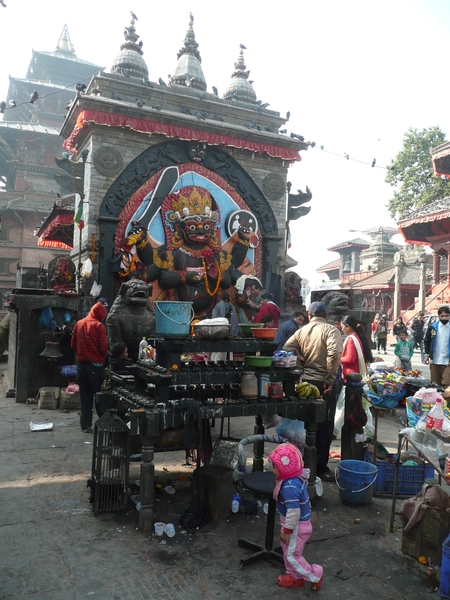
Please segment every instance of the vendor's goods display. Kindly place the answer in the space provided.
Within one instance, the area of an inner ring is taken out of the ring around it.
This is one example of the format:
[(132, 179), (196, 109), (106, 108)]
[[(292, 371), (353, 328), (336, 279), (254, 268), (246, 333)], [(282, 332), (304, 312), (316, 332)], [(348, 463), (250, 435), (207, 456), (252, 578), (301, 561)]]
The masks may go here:
[(366, 394), (368, 398), (373, 406), (378, 406), (388, 408), (396, 408), (401, 400), (406, 396), (407, 390), (405, 384), (406, 380), (404, 375), (400, 374), (391, 363), (372, 363), (369, 372), (372, 372), (363, 380), (367, 386)]
[(272, 362), (273, 360), (273, 366), (279, 368), (291, 368), (296, 366), (297, 362), (297, 357), (294, 352), (281, 351), (274, 352)]
[(303, 382), (299, 384), (298, 383), (295, 389), (298, 396), (300, 397), (307, 398), (311, 397), (316, 399), (320, 398), (320, 392), (318, 388), (314, 385), (307, 382)]

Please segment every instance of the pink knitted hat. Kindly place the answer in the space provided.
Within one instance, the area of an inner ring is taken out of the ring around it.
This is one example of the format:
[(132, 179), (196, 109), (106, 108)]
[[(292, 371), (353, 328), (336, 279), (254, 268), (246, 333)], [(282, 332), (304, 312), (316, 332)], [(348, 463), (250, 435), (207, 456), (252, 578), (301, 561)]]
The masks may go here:
[(294, 445), (290, 443), (284, 443), (277, 446), (277, 448), (270, 454), (268, 458), (276, 467), (279, 473), (279, 479), (282, 480), (289, 479), (300, 475), (303, 470), (303, 459), (300, 450)]

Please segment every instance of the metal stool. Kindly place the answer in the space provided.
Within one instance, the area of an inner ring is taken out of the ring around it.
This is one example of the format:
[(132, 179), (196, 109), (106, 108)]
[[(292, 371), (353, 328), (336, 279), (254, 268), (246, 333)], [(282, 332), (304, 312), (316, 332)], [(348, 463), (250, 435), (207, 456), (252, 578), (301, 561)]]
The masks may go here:
[(265, 542), (264, 546), (259, 545), (242, 538), (238, 540), (239, 547), (255, 550), (254, 554), (240, 561), (240, 569), (261, 559), (267, 560), (272, 559), (284, 564), (284, 558), (280, 547), (273, 549), (273, 544), (274, 528), (276, 509), (276, 502), (273, 498), (273, 493), (275, 485), (275, 478), (273, 472), (255, 472), (246, 474), (242, 481), (243, 487), (258, 496), (268, 498), (268, 502), (269, 508), (267, 518)]

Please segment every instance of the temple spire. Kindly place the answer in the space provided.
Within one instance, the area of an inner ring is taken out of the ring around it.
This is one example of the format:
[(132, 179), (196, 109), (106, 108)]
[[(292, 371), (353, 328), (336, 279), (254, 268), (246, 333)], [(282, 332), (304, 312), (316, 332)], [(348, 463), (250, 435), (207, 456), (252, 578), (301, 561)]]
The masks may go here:
[(113, 62), (111, 69), (111, 73), (122, 75), (125, 77), (136, 77), (140, 79), (148, 77), (148, 69), (146, 63), (142, 57), (143, 53), (142, 49), (143, 41), (138, 41), (140, 36), (136, 33), (135, 22), (135, 16), (133, 12), (130, 25), (124, 29), (125, 42), (120, 47), (120, 52)]
[(194, 17), (190, 14), (189, 26), (185, 36), (184, 43), (177, 56), (178, 60), (174, 75), (169, 82), (170, 86), (175, 84), (206, 91), (207, 87), (206, 81), (201, 66), (201, 57), (198, 48), (199, 44), (196, 41), (193, 27)]
[(70, 37), (67, 26), (65, 23), (63, 30), (56, 46), (56, 50), (65, 53), (70, 53), (75, 55), (75, 50), (71, 42)]
[(248, 79), (250, 71), (246, 71), (246, 66), (243, 54), (246, 47), (242, 44), (240, 44), (240, 50), (238, 58), (234, 65), (235, 69), (231, 77), (232, 78), (230, 83), (225, 90), (223, 94), (223, 99), (231, 99), (254, 103), (256, 100), (256, 94), (251, 83)]

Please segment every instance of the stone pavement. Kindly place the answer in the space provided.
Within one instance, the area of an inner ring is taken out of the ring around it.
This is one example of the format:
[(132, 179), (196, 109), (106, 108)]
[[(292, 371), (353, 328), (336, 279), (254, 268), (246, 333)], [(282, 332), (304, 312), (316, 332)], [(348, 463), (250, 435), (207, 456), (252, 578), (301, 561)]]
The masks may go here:
[[(14, 399), (6, 398), (0, 382), (0, 599), (57, 600), (134, 600), (138, 599), (175, 600), (227, 600), (239, 598), (279, 599), (320, 597), (325, 600), (344, 599), (420, 599), (432, 592), (436, 585), (416, 560), (400, 553), (401, 530), (397, 523), (394, 535), (388, 532), (391, 500), (375, 497), (370, 506), (353, 508), (341, 504), (336, 483), (324, 483), (324, 493), (312, 511), (313, 534), (304, 554), (309, 561), (324, 564), (325, 574), (322, 591), (314, 592), (306, 585), (300, 590), (280, 589), (274, 581), (282, 566), (265, 561), (240, 569), (239, 560), (250, 552), (237, 546), (239, 536), (263, 543), (265, 528), (265, 516), (261, 507), (256, 516), (235, 514), (216, 524), (205, 525), (192, 535), (185, 533), (177, 521), (190, 499), (190, 493), (182, 490), (170, 495), (160, 488), (155, 496), (155, 519), (175, 524), (176, 536), (153, 539), (137, 531), (138, 513), (133, 506), (123, 513), (93, 517), (86, 482), (90, 476), (93, 435), (80, 433), (77, 412), (41, 411), (36, 405), (16, 404)], [(157, 453), (155, 461), (157, 482), (172, 483), (182, 474), (191, 481), (192, 469), (184, 464), (184, 452)], [(380, 423), (379, 440), (392, 449), (396, 448), (397, 431), (402, 427), (396, 414), (388, 414)], [(231, 436), (241, 438), (253, 433), (253, 420), (240, 418), (231, 421)], [(30, 421), (37, 423), (52, 421), (55, 427), (50, 432), (30, 432)], [(139, 464), (131, 463), (131, 480), (139, 478)], [(335, 453), (340, 451), (338, 439), (332, 446)]]

